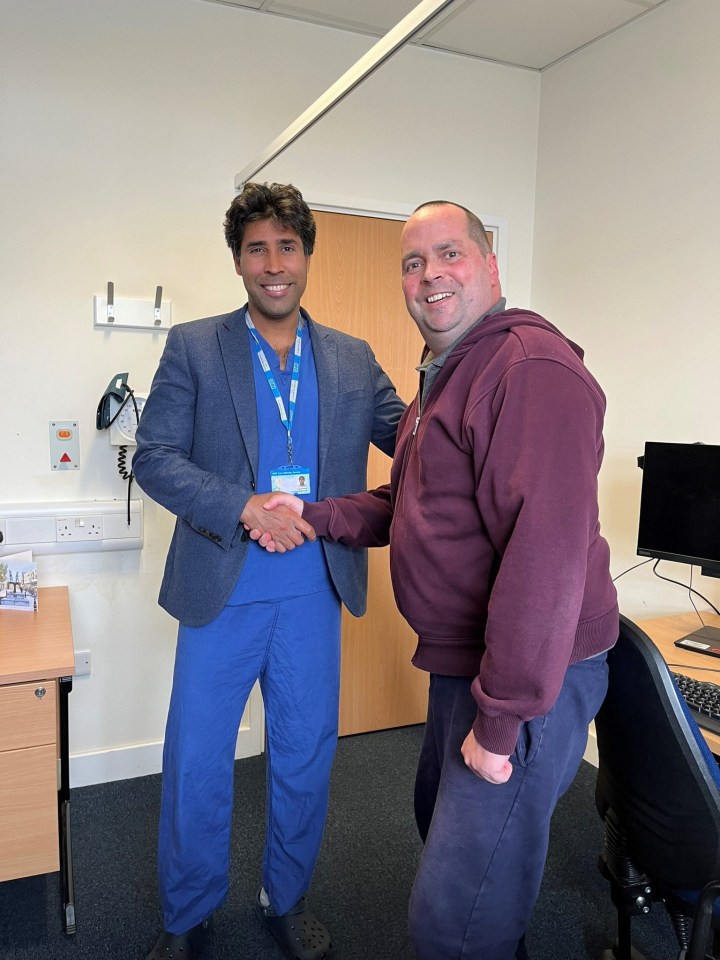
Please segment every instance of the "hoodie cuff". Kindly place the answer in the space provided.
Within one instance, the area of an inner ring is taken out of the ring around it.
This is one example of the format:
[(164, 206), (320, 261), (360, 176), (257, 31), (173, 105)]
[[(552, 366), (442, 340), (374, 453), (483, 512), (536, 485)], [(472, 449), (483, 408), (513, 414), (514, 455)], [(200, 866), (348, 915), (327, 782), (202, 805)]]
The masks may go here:
[(479, 744), (487, 751), (502, 756), (511, 756), (515, 750), (520, 729), (523, 721), (520, 717), (509, 715), (501, 715), (493, 718), (478, 712), (473, 728), (474, 735)]
[(329, 527), (332, 514), (331, 506), (327, 500), (317, 502), (307, 502), (304, 504), (302, 516), (314, 529), (318, 537), (328, 537)]

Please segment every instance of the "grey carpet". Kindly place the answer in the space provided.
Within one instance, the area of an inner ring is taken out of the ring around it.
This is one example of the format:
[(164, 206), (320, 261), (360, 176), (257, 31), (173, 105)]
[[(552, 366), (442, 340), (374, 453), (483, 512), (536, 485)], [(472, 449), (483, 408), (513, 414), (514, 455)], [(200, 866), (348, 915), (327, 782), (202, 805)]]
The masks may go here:
[[(57, 874), (0, 883), (0, 958), (8, 960), (142, 960), (160, 927), (155, 878), (155, 849), (160, 776), (147, 777), (72, 790), (77, 927), (74, 938), (62, 934)], [(413, 960), (406, 924), (407, 900), (420, 850), (413, 819), (412, 784), (423, 727), (411, 727), (341, 739), (334, 769), (330, 816), (309, 902), (332, 931), (337, 960)], [(594, 769), (584, 762), (574, 784), (559, 806), (553, 824), (549, 859), (541, 894), (527, 937), (532, 960), (579, 960), (598, 957), (614, 936), (615, 922), (606, 884), (595, 865), (602, 845), (602, 828), (593, 805)], [(265, 765), (262, 756), (237, 762), (231, 886), (228, 899), (215, 916), (203, 960), (280, 960), (280, 954), (253, 912), (262, 852)], [(635, 945), (650, 958), (672, 958), (678, 955), (670, 924), (658, 905), (648, 918), (635, 922)]]

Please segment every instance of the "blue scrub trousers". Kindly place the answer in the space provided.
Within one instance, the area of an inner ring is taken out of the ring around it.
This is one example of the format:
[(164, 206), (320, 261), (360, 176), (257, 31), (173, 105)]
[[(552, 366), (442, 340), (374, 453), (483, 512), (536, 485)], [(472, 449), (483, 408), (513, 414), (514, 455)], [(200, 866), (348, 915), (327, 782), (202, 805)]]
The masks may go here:
[(425, 844), (411, 896), (409, 911), (410, 932), (418, 960), (525, 960), (524, 933), (539, 893), (547, 853), (550, 821), (557, 802), (572, 782), (584, 753), (589, 725), (601, 704), (607, 688), (606, 654), (569, 666), (559, 698), (547, 714), (523, 723), (511, 762), (513, 770), (507, 783), (496, 785), (479, 778), (465, 766), (460, 749), (477, 715), (477, 706), (470, 689), (473, 679), (431, 675), (428, 720), (416, 778), (415, 809), (418, 827)]
[(159, 885), (165, 930), (180, 935), (211, 915), (227, 895), (233, 791), (234, 755), (240, 721), (253, 684), (259, 677), (265, 708), (267, 751), (267, 830), (261, 881), (276, 912), (285, 914), (308, 889), (319, 850), (327, 811), (330, 775), (337, 739), (340, 648), (340, 600), (332, 589), (304, 596), (225, 607), (213, 622), (197, 629), (180, 625), (164, 751), (158, 858)]

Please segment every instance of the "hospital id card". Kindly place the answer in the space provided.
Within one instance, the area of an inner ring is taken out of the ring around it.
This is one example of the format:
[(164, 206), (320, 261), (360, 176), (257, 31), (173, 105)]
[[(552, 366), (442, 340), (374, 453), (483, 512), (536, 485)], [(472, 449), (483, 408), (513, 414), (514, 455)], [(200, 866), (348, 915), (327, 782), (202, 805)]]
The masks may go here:
[(277, 468), (271, 472), (271, 492), (282, 492), (299, 496), (311, 494), (310, 472), (306, 469), (296, 465)]

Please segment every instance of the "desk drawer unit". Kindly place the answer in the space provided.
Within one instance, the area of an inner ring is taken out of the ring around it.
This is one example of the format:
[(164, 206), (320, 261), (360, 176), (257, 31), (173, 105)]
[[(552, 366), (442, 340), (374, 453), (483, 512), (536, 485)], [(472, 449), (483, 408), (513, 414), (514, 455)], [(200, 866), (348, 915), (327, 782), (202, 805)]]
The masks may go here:
[(59, 870), (57, 750), (57, 686), (54, 680), (0, 686), (0, 881)]

